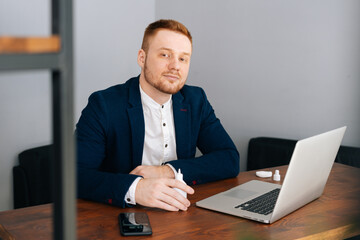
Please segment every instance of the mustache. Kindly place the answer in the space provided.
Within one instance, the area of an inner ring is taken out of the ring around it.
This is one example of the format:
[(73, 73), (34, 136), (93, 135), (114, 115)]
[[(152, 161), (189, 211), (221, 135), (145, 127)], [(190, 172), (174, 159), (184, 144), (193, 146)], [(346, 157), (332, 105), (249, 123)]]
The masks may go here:
[(180, 78), (181, 78), (181, 74), (179, 72), (175, 71), (168, 71), (170, 72), (165, 72), (161, 75), (171, 75), (176, 76)]

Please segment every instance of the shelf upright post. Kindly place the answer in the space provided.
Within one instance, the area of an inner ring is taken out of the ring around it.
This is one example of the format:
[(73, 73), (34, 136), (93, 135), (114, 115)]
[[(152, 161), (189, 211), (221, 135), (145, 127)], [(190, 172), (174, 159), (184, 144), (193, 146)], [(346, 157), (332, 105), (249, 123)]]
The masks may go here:
[(61, 41), (61, 50), (59, 53), (59, 65), (57, 69), (52, 69), (53, 125), (54, 155), (53, 173), (54, 177), (54, 209), (53, 213), (54, 240), (69, 240), (76, 239), (76, 190), (75, 151), (73, 108), (73, 11), (72, 0), (52, 0), (52, 34), (59, 34)]

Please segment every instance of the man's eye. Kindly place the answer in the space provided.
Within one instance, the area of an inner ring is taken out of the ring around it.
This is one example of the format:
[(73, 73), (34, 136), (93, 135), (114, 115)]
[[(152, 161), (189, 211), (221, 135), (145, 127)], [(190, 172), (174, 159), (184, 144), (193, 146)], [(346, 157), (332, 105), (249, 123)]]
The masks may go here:
[(160, 55), (164, 57), (169, 57), (169, 54), (163, 53)]

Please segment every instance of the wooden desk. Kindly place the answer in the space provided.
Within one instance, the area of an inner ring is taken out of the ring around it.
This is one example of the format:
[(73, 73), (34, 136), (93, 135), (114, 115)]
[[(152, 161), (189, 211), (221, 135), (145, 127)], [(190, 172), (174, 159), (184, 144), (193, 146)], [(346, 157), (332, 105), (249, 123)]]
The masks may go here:
[[(162, 210), (138, 207), (123, 209), (103, 204), (81, 200), (77, 202), (78, 212), (77, 221), (78, 239), (123, 239), (119, 232), (117, 217), (120, 212), (144, 211), (148, 213), (153, 230), (153, 235), (148, 238), (161, 239), (242, 239), (247, 236), (254, 239), (343, 239), (360, 234), (360, 169), (335, 163), (325, 189), (324, 193), (321, 197), (293, 213), (270, 225), (263, 224), (195, 207), (195, 202), (214, 194), (228, 189), (252, 179), (256, 179), (254, 171), (240, 173), (237, 178), (201, 185), (195, 186), (195, 194), (189, 197), (193, 205), (185, 212), (167, 212)], [(0, 223), (17, 239), (51, 239), (52, 235), (51, 204), (37, 206), (15, 210), (0, 212)], [(283, 177), (287, 166), (282, 166), (277, 168)], [(141, 237), (128, 237), (125, 239), (138, 239)]]

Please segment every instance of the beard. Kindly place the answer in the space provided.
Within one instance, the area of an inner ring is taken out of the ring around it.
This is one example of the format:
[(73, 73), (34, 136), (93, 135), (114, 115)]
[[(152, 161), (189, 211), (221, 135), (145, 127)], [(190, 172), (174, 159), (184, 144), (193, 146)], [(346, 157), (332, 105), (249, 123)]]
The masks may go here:
[[(145, 58), (144, 71), (144, 78), (146, 82), (159, 91), (163, 93), (170, 94), (175, 94), (180, 91), (185, 84), (186, 81), (183, 81), (181, 76), (179, 73), (171, 72), (172, 71), (162, 73), (159, 79), (156, 78), (148, 68), (146, 63), (146, 59)], [(165, 76), (163, 80), (160, 79), (164, 74), (169, 74), (176, 75), (180, 78), (177, 81), (173, 82), (170, 81), (165, 78)]]

